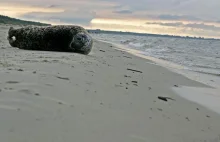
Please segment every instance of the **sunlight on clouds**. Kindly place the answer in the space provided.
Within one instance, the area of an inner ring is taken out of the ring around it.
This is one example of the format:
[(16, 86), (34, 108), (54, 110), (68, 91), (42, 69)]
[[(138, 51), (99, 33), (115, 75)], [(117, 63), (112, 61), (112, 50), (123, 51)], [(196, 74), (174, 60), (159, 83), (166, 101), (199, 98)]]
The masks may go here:
[(115, 19), (93, 19), (91, 22), (91, 28), (95, 29), (98, 28), (109, 30), (125, 31), (132, 32), (136, 32), (143, 33), (145, 32), (158, 34), (161, 33), (162, 30), (164, 34), (165, 33), (169, 30), (169, 33), (174, 34), (176, 28), (169, 27), (167, 28), (157, 25), (150, 25), (150, 26), (145, 24), (146, 22), (146, 20), (130, 19), (131, 20)]
[[(156, 24), (145, 24), (148, 23), (156, 23), (158, 22), (163, 23), (167, 23), (163, 21), (144, 20), (136, 19), (128, 19), (130, 20), (122, 19), (113, 19), (101, 18), (97, 18), (99, 19), (94, 19), (91, 21), (91, 25), (89, 28), (95, 29), (99, 29), (115, 31), (124, 31), (131, 32), (144, 33), (163, 34), (171, 35), (190, 36), (199, 36), (215, 38), (219, 38), (220, 36), (220, 32), (216, 32), (202, 29), (190, 28), (183, 27), (167, 26)], [(195, 23), (196, 22), (188, 21), (182, 22), (184, 21), (181, 22), (185, 24)], [(171, 21), (172, 24), (172, 22), (175, 23), (180, 21)]]
[(142, 21), (144, 20), (139, 20), (125, 19), (109, 19), (105, 18), (107, 19), (101, 19), (97, 18), (95, 19), (94, 19), (90, 22), (93, 24), (110, 24), (125, 25), (129, 25), (133, 26), (132, 25), (136, 26), (143, 25), (146, 21), (147, 20)]

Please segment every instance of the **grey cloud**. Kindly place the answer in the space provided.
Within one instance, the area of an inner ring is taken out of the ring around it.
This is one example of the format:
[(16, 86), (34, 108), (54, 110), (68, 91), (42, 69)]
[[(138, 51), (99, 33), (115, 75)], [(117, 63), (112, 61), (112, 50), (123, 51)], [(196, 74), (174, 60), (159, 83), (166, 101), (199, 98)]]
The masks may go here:
[[(166, 14), (171, 15), (175, 13), (175, 15), (188, 15), (193, 16), (189, 19), (195, 19), (193, 17), (197, 17), (201, 19), (209, 20), (213, 20), (220, 19), (220, 14), (219, 16), (220, 10), (220, 0), (211, 0), (211, 2), (207, 0), (140, 0), (136, 1), (132, 0), (107, 0), (109, 1), (113, 1), (125, 6), (129, 7), (130, 10), (135, 11), (139, 11), (144, 12), (150, 14)], [(169, 17), (171, 18), (179, 18), (177, 17)], [(183, 18), (187, 18), (185, 17), (180, 17)], [(162, 18), (164, 18), (163, 15)], [(168, 17), (164, 17), (167, 18), (169, 18)]]
[(218, 27), (214, 25), (209, 25), (202, 23), (195, 23), (185, 24), (181, 22), (168, 23), (156, 22), (148, 22), (145, 24), (151, 24), (165, 26), (178, 27), (189, 28), (196, 29), (200, 29), (212, 31), (220, 31), (220, 27)]
[(119, 8), (123, 8), (123, 5), (116, 5), (112, 7), (116, 9)]
[(160, 25), (163, 26), (170, 26), (175, 27), (181, 26), (185, 25), (181, 22), (169, 23), (153, 22), (147, 22), (146, 24)]
[(59, 6), (57, 5), (52, 5), (54, 4), (50, 5), (49, 4), (48, 8), (54, 8)]
[(191, 2), (195, 0), (174, 0), (173, 3), (175, 5), (180, 6), (178, 5), (183, 5)]
[(196, 28), (209, 30), (214, 31), (220, 31), (220, 27), (218, 27), (214, 25), (207, 25), (203, 23), (199, 24), (195, 23), (191, 24), (186, 24), (187, 27)]
[(193, 21), (202, 20), (196, 17), (187, 15), (170, 15), (166, 14), (168, 15), (159, 15), (158, 18), (162, 20), (186, 20)]
[(117, 11), (113, 11), (114, 13), (123, 14), (132, 14), (133, 12), (129, 10), (119, 10)]
[[(55, 20), (56, 21), (60, 21), (64, 23), (81, 24), (85, 25), (89, 25), (90, 21), (93, 19), (95, 14), (91, 12), (87, 11), (64, 11), (64, 12), (53, 14), (55, 13), (51, 13), (35, 12), (29, 13), (22, 15), (22, 17), (20, 18), (31, 19), (42, 20), (51, 21)], [(73, 13), (75, 14), (72, 14)]]

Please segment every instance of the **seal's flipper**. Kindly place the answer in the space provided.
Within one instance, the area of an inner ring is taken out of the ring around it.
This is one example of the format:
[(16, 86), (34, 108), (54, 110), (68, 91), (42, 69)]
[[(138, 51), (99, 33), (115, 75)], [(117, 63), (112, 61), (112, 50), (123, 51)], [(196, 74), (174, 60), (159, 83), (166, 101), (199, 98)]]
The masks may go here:
[(15, 43), (16, 39), (16, 35), (15, 37), (14, 32), (15, 29), (12, 27), (10, 27), (8, 32), (8, 36), (7, 39), (9, 42), (9, 43), (12, 47), (16, 47)]
[(8, 36), (10, 37), (14, 36), (11, 34), (13, 34), (15, 29), (12, 27), (10, 27), (8, 32)]

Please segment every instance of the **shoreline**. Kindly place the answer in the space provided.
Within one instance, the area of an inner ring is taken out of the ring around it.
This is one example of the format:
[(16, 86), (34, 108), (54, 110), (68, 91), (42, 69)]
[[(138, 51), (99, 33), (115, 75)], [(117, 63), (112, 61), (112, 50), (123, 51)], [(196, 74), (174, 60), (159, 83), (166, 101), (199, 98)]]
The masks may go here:
[[(151, 64), (160, 66), (165, 68), (172, 72), (182, 75), (187, 78), (203, 84), (207, 85), (207, 87), (197, 87), (185, 86), (181, 86), (181, 88), (177, 88), (173, 87), (172, 90), (178, 95), (188, 100), (206, 107), (212, 111), (216, 112), (220, 115), (220, 104), (219, 106), (220, 98), (220, 94), (219, 96), (220, 88), (220, 80), (218, 77), (206, 74), (202, 74), (187, 70), (184, 69), (184, 67), (171, 62), (160, 59), (159, 59), (145, 55), (140, 51), (133, 49), (127, 48), (124, 46), (116, 43), (112, 43), (107, 41), (98, 40), (101, 42), (107, 43), (111, 44), (115, 46), (117, 50), (126, 52), (138, 57), (154, 62)], [(216, 81), (214, 83), (213, 79), (214, 80)]]
[[(213, 74), (197, 72), (186, 69), (184, 66), (179, 65), (172, 62), (161, 59), (160, 59), (146, 55), (141, 51), (129, 48), (128, 48), (124, 45), (103, 40), (98, 40), (98, 41), (114, 45), (115, 47), (116, 45), (116, 49), (123, 51), (124, 51), (133, 55), (136, 56), (140, 57), (144, 59), (149, 60), (153, 62), (153, 64), (164, 67), (164, 68), (168, 69), (173, 72), (184, 76), (190, 79), (207, 85), (213, 87), (217, 89), (220, 89), (220, 79), (217, 75), (213, 75)], [(212, 80), (216, 80), (215, 82)], [(209, 78), (211, 79), (208, 79)]]
[[(183, 98), (176, 93), (172, 88), (180, 89), (184, 86), (198, 87), (203, 88), (211, 88), (206, 85), (192, 80), (169, 70), (150, 61), (123, 51), (116, 50), (117, 47), (111, 44), (95, 41), (93, 51), (88, 56), (72, 53), (68, 53), (20, 50), (15, 48), (10, 48), (5, 38), (6, 28), (1, 28), (0, 33), (1, 40), (0, 53), (1, 58), (0, 63), (0, 114), (1, 112), (0, 121), (1, 126), (0, 131), (0, 136), (2, 141), (12, 141), (21, 142), (25, 141), (38, 142), (51, 142), (72, 141), (72, 140), (84, 142), (90, 141), (103, 142), (121, 141), (132, 142), (143, 142), (147, 141), (154, 142), (180, 142), (178, 141), (190, 142), (213, 141), (220, 137), (220, 131), (219, 114), (210, 110), (203, 106)], [(165, 101), (158, 98), (165, 97), (172, 98)]]

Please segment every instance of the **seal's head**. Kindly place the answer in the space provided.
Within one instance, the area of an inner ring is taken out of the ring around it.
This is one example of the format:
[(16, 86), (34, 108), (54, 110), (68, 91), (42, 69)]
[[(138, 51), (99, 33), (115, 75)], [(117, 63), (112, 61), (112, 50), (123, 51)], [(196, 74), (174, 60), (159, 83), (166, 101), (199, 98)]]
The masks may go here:
[(87, 33), (82, 33), (84, 32), (80, 33), (79, 33), (75, 35), (71, 43), (70, 48), (75, 51), (81, 53), (86, 54), (86, 55), (90, 53), (93, 45), (93, 40), (91, 36)]

